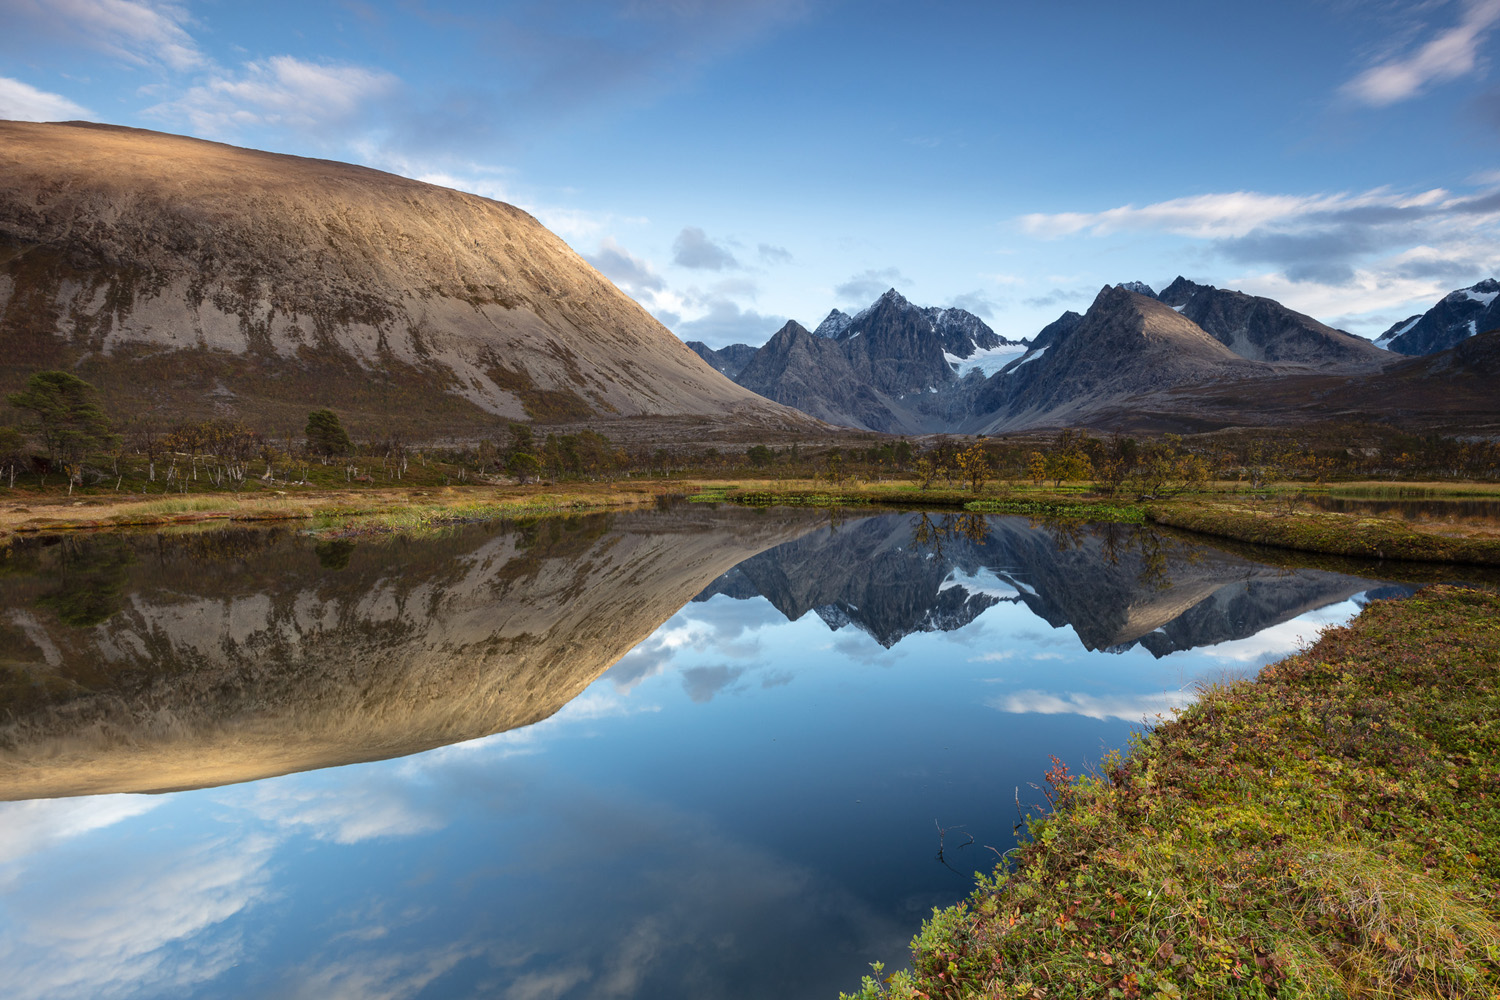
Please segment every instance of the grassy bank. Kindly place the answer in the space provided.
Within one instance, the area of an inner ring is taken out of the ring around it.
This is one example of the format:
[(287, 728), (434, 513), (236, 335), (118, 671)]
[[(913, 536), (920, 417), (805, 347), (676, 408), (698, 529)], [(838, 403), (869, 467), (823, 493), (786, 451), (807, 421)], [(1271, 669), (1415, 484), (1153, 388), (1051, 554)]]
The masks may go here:
[(74, 499), (52, 495), (15, 498), (0, 509), (0, 540), (9, 534), (139, 526), (166, 526), (212, 521), (245, 521), (308, 520), (320, 525), (356, 523), (372, 527), (408, 528), (451, 521), (585, 511), (654, 504), (662, 498), (681, 494), (685, 484), (669, 480), (640, 480), (627, 483), (587, 483), (501, 488), (489, 486), (453, 486), (422, 490), (371, 488), (356, 490), (310, 490), (291, 493), (231, 492), (150, 499), (129, 496)]
[(913, 942), (913, 971), (866, 978), (859, 998), (1082, 997), (1494, 997), (1500, 994), (1500, 598), (1488, 593), (1434, 586), (1407, 600), (1373, 603), (1348, 627), (1328, 631), (1312, 649), (1265, 668), (1258, 680), (1209, 689), (1195, 706), (1144, 736), (1125, 757), (1108, 756), (1096, 775), (1074, 779), (1058, 768), (1048, 775), (1056, 810), (1030, 823), (1024, 845), (964, 903), (935, 913)]
[(1273, 506), (1227, 501), (1187, 500), (1150, 506), (1145, 515), (1154, 523), (1243, 542), (1339, 556), (1500, 566), (1500, 539), (1492, 528), (1486, 532), (1441, 533), (1439, 526), (1418, 526), (1390, 518), (1305, 510), (1279, 510)]

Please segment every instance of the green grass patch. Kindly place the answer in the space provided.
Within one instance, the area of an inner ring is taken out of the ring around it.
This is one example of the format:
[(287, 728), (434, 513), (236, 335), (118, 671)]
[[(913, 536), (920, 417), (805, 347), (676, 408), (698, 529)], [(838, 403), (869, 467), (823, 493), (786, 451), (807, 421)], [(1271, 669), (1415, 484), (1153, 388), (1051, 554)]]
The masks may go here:
[(1196, 705), (1137, 740), (1128, 755), (1109, 754), (1095, 774), (1077, 779), (1059, 765), (1047, 775), (1054, 811), (1031, 820), (1021, 847), (964, 902), (934, 914), (914, 940), (912, 970), (866, 977), (855, 998), (880, 998), (1074, 997), (1227, 998), (1495, 997), (1500, 994), (1500, 597), (1486, 592), (1434, 586), (1407, 600), (1372, 603), (1349, 627), (1328, 630), (1311, 649), (1265, 668), (1257, 680), (1207, 688)]
[(965, 510), (986, 513), (1014, 514), (1052, 518), (1085, 518), (1091, 520), (1124, 523), (1145, 523), (1145, 508), (1134, 505), (1106, 502), (1084, 502), (1025, 500), (971, 500), (963, 506)]
[(1365, 558), (1439, 562), (1500, 566), (1500, 539), (1453, 537), (1415, 530), (1408, 524), (1398, 520), (1328, 512), (1284, 511), (1218, 502), (1183, 502), (1149, 507), (1145, 516), (1154, 523), (1238, 541), (1318, 553)]

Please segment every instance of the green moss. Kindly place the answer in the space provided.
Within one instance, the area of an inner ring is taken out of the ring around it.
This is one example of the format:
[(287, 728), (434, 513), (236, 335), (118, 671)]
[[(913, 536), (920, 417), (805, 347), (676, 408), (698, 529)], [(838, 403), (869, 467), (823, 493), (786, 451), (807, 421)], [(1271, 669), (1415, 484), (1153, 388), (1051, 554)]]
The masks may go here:
[(1197, 704), (1139, 740), (1127, 756), (1110, 755), (1094, 775), (1077, 780), (1060, 765), (1047, 775), (1056, 810), (1031, 821), (1024, 844), (962, 904), (935, 912), (914, 941), (912, 970), (865, 978), (860, 998), (1077, 997), (1492, 997), (1500, 994), (1500, 596), (1435, 586), (1406, 601), (1374, 602), (1347, 628), (1329, 630), (1312, 649), (1266, 668), (1257, 680), (1207, 689)]

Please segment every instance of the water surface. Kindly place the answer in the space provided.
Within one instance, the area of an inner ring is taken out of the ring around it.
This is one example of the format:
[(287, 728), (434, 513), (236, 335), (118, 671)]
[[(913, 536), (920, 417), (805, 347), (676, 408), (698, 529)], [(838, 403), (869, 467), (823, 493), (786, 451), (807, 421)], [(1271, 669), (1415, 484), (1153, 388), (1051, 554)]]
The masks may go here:
[(0, 966), (15, 997), (836, 997), (875, 959), (898, 965), (923, 915), (966, 894), (974, 870), (991, 867), (1053, 753), (1082, 768), (1152, 718), (1190, 700), (1197, 681), (1251, 672), (1353, 614), (1371, 596), (1405, 592), (1371, 576), (1278, 568), (1134, 526), (1039, 525), (1020, 518), (896, 514), (847, 518), (814, 511), (686, 509), (471, 526), (424, 538), (314, 539), (289, 531), (75, 537), (18, 544), (0, 577), (5, 710), (1, 731)]

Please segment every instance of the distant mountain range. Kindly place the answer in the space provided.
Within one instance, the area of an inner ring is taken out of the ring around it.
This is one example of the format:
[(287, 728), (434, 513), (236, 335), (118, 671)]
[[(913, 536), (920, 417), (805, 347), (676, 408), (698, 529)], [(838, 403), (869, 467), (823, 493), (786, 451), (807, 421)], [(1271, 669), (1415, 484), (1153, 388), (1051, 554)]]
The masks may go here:
[(553, 421), (688, 414), (744, 424), (811, 426), (806, 418), (724, 379), (532, 216), (507, 204), (349, 164), (274, 154), (148, 131), (87, 123), (0, 123), (0, 397), (39, 368), (67, 368), (97, 385), (113, 413), (183, 418), (232, 417), (269, 431), (302, 426), (311, 407), (334, 406), (359, 435), (406, 429), (430, 435), (494, 427), (498, 418)]
[(960, 629), (989, 608), (1003, 602), (1021, 604), (1055, 628), (1071, 627), (1086, 649), (1119, 652), (1141, 645), (1158, 657), (1177, 650), (1245, 638), (1298, 615), (1373, 589), (1368, 579), (1310, 569), (1289, 570), (1255, 563), (1225, 552), (1188, 545), (1152, 530), (1118, 525), (1093, 525), (1061, 540), (1021, 518), (988, 517), (973, 523), (978, 532), (939, 532), (922, 541), (907, 515), (887, 515), (851, 521), (834, 530), (809, 533), (752, 556), (705, 588), (694, 600), (704, 601), (721, 594), (738, 600), (762, 596), (791, 621), (813, 611), (834, 631), (852, 625), (888, 649), (913, 633)]
[(831, 423), (891, 433), (991, 433), (1039, 427), (1086, 426), (1140, 430), (1181, 430), (1327, 419), (1399, 419), (1416, 429), (1500, 424), (1500, 409), (1485, 373), (1494, 350), (1488, 337), (1428, 366), (1412, 366), (1401, 355), (1447, 352), (1500, 324), (1500, 283), (1488, 281), (1448, 296), (1427, 313), (1403, 322), (1377, 344), (1328, 326), (1273, 300), (1178, 278), (1159, 293), (1139, 281), (1104, 288), (1086, 313), (1066, 312), (1032, 338), (1015, 342), (998, 336), (973, 313), (913, 305), (893, 289), (853, 316), (834, 309), (813, 332), (791, 321), (759, 349), (740, 344), (715, 351), (700, 343), (690, 345), (703, 359), (746, 388)]

